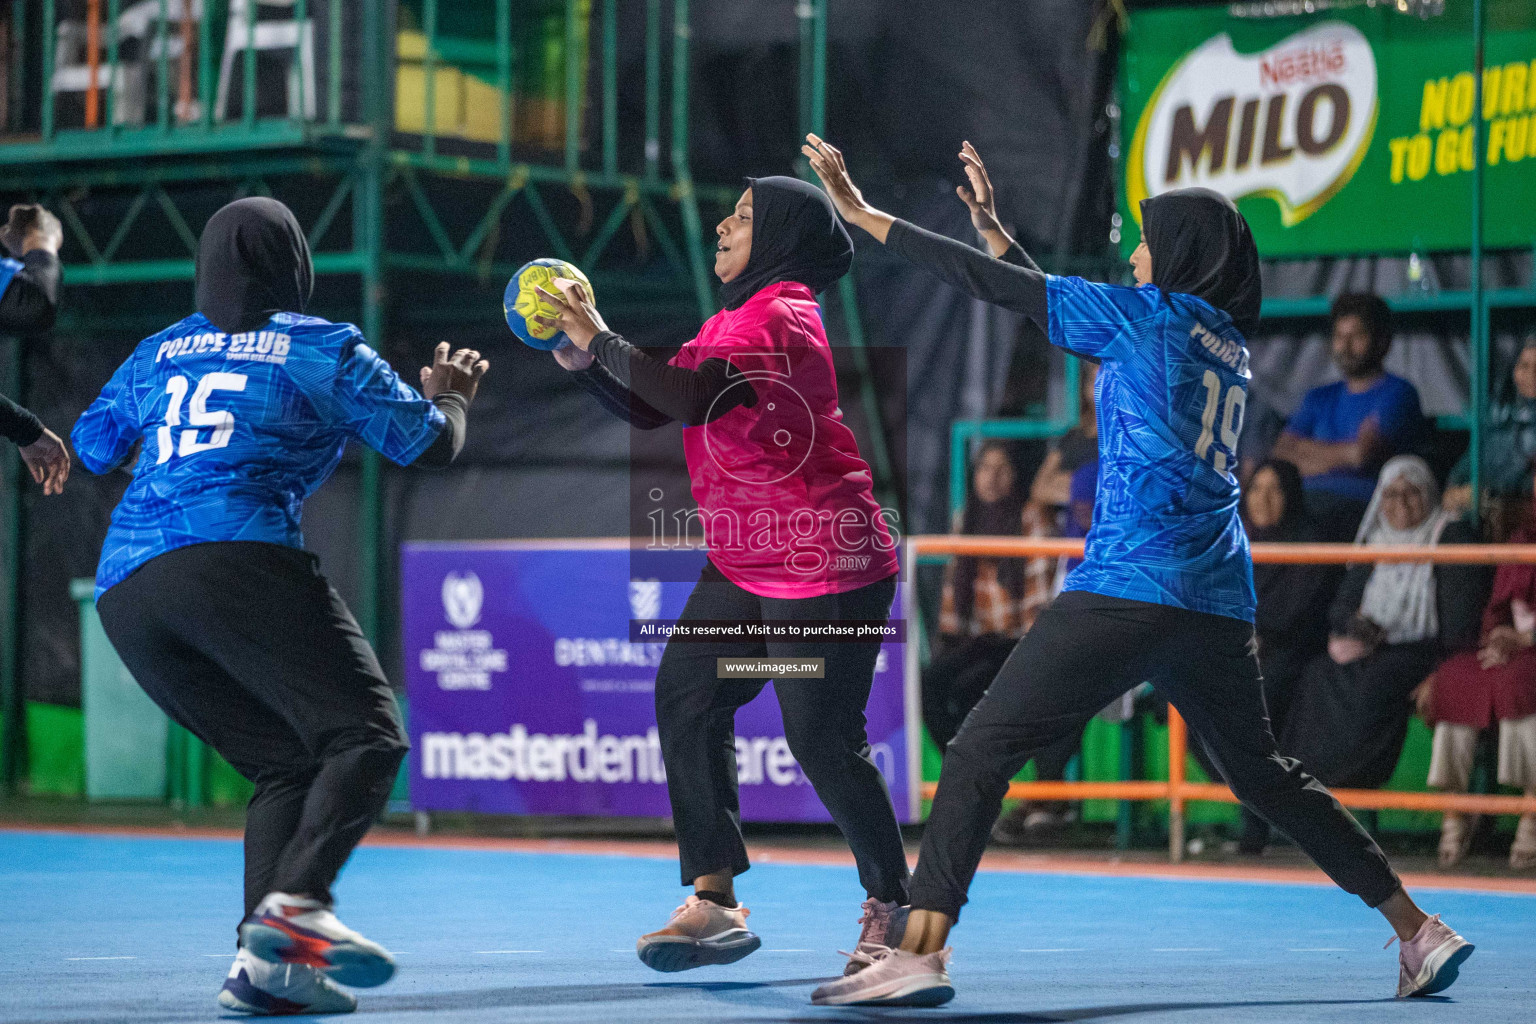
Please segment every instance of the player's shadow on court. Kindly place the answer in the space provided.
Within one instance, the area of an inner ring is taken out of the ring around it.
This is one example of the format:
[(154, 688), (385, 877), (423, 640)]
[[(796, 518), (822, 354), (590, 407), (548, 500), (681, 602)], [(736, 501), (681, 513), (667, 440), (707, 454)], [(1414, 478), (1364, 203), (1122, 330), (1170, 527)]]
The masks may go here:
[[(912, 1014), (920, 1014), (923, 1020), (951, 1024), (1064, 1024), (1068, 1022), (1091, 1021), (1132, 1015), (1221, 1009), (1242, 1010), (1383, 1004), (1399, 1002), (1392, 998), (1373, 999), (1221, 1001), (1146, 1003), (1062, 1009), (1036, 1012), (999, 1011), (985, 1012), (948, 1011), (944, 1008), (905, 1011)], [(845, 1007), (836, 1012), (779, 1019), (779, 1024), (863, 1024), (887, 1017), (892, 1012), (891, 1008)], [(1424, 1002), (1453, 1002), (1448, 997), (1427, 997)]]
[(369, 996), (365, 1009), (370, 1012), (399, 1012), (519, 1008), (600, 1003), (649, 1002), (668, 998), (682, 990), (728, 992), (785, 987), (810, 987), (832, 979), (819, 977), (758, 982), (664, 982), (593, 985), (510, 986), (485, 989), (406, 995)]
[[(654, 1003), (686, 990), (733, 994), (758, 989), (810, 987), (832, 978), (803, 978), (756, 982), (702, 982), (687, 981), (592, 985), (510, 986), (476, 990), (370, 997), (366, 1009), (371, 1012), (425, 1012), (548, 1007), (585, 1004)], [(967, 1012), (963, 1010), (843, 1007), (776, 1018), (753, 1015), (752, 1020), (776, 1020), (781, 1024), (863, 1024), (888, 1017), (892, 1012), (921, 1015), (924, 1020), (947, 1024), (1066, 1024), (1147, 1014), (1224, 1009), (1236, 1011), (1396, 1003), (1388, 999), (1282, 1000), (1153, 1002), (1037, 1011), (991, 1011)], [(1430, 997), (1423, 1002), (1452, 1002), (1447, 997)], [(710, 1018), (717, 1022), (729, 1019), (716, 1013)]]

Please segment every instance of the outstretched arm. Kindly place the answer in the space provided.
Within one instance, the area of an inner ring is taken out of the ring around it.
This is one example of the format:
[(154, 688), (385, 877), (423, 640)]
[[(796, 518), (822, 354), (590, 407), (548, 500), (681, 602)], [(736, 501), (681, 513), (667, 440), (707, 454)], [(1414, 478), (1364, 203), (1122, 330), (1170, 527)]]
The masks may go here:
[(435, 349), (433, 363), (420, 369), (421, 391), (443, 415), (446, 425), (428, 448), (419, 455), (411, 465), (427, 468), (443, 468), (453, 462), (462, 449), (466, 437), (468, 408), (477, 393), (479, 380), (488, 368), (488, 362), (480, 359), (478, 351), (461, 349), (449, 356), (449, 345), (441, 341)]
[(1033, 270), (1041, 270), (1022, 247), (1003, 227), (997, 215), (995, 205), (995, 193), (984, 165), (975, 147), (967, 140), (958, 155), (970, 185), (957, 186), (957, 194), (969, 209), (973, 225), (985, 240), (991, 255), (1006, 262)]
[[(737, 386), (739, 373), (722, 359), (706, 359), (697, 370), (674, 366), (646, 354), (609, 330), (579, 283), (561, 284), (563, 296), (539, 288), (547, 304), (556, 310), (554, 317), (535, 317), (542, 324), (565, 332), (575, 347), (591, 356), (651, 411), (693, 426), (709, 422), (742, 405), (755, 406), (756, 395), (751, 385)], [(599, 377), (598, 386), (610, 390)]]
[[(1029, 265), (1000, 260), (964, 243), (913, 226), (871, 206), (850, 178), (840, 150), (814, 135), (807, 135), (808, 144), (802, 148), (844, 220), (859, 227), (912, 262), (972, 296), (1028, 316), (1044, 330), (1049, 329), (1046, 277), (1020, 249), (1016, 255)], [(989, 238), (989, 246), (1008, 237), (998, 228), (999, 239)], [(973, 222), (980, 202), (973, 194), (967, 205), (974, 201)], [(981, 166), (978, 158), (975, 166), (966, 161), (968, 175)], [(1004, 252), (1018, 247), (1010, 238)], [(985, 182), (984, 168), (979, 169), (980, 181)], [(990, 184), (986, 183), (988, 201), (991, 197)]]
[(654, 429), (673, 421), (671, 417), (655, 409), (638, 397), (606, 367), (599, 363), (591, 353), (571, 345), (552, 351), (555, 361), (572, 374), (572, 379), (585, 391), (592, 396), (609, 412), (639, 429)]

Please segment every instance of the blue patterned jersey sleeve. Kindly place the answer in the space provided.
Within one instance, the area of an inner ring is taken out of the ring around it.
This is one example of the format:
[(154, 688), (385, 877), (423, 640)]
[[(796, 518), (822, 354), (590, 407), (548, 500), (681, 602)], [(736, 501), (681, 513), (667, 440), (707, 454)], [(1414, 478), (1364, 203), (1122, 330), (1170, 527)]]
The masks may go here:
[(9, 257), (0, 257), (0, 297), (3, 297), (11, 282), (17, 273), (24, 269), (24, 264), (17, 260)]
[(135, 357), (131, 355), (117, 370), (97, 398), (77, 421), (71, 433), (72, 444), (82, 463), (93, 473), (103, 474), (118, 466), (128, 455), (141, 436), (142, 431), (133, 384)]
[(342, 348), (333, 389), (329, 395), (330, 414), (348, 434), (402, 466), (411, 464), (429, 447), (446, 425), (446, 419), (433, 403), (400, 378), (390, 365), (357, 336)]
[(1134, 356), (1137, 324), (1156, 317), (1158, 294), (1154, 288), (1138, 289), (1086, 281), (1082, 278), (1047, 275), (1049, 339), (1052, 344), (1077, 354), (1103, 360), (1124, 361)]

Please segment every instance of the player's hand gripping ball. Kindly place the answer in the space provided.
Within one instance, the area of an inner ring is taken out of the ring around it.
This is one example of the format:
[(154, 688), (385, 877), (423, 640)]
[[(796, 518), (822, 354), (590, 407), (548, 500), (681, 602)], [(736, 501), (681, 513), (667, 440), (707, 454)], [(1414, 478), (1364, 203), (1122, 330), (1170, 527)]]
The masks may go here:
[(535, 289), (542, 287), (555, 294), (560, 294), (556, 280), (579, 281), (589, 297), (593, 296), (592, 286), (585, 275), (575, 266), (559, 259), (544, 258), (531, 261), (518, 270), (509, 281), (504, 294), (504, 312), (508, 325), (516, 336), (532, 348), (543, 350), (554, 350), (570, 344), (565, 332), (540, 324), (533, 318), (537, 316), (554, 317), (557, 311)]

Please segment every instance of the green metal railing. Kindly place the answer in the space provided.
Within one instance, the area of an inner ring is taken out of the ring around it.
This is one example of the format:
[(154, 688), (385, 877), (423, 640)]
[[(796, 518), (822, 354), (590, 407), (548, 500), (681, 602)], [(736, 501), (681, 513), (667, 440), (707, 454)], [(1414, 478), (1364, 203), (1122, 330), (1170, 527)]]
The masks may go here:
[[(131, 29), (146, 41), (145, 58), (128, 61), (120, 29), (125, 0), (102, 0), (95, 127), (65, 123), (61, 96), (54, 93), (57, 0), (43, 0), (35, 17), (13, 4), (17, 44), (11, 66), (13, 104), (21, 102), (20, 86), (37, 77), (43, 83), (29, 110), (36, 135), (0, 138), (7, 192), (53, 207), (65, 224), (70, 286), (189, 280), (195, 275), (196, 221), (192, 212), (214, 182), (235, 183), (235, 194), (271, 194), (270, 180), (301, 175), (331, 190), (318, 215), (306, 225), (318, 274), (357, 274), (361, 288), (360, 326), (375, 347), (385, 347), (386, 277), (393, 268), (448, 274), (510, 274), (512, 267), (474, 259), (513, 201), (521, 200), (557, 255), (576, 260), (591, 274), (628, 218), (642, 224), (703, 319), (715, 311), (701, 203), (733, 206), (737, 190), (696, 185), (689, 160), (689, 3), (672, 0), (670, 33), (663, 0), (645, 0), (643, 153), (628, 167), (620, 157), (618, 0), (552, 0), (563, 7), (562, 132), (559, 149), (529, 152), (516, 131), (519, 18), (531, 0), (494, 0), (492, 34), (478, 39), (449, 39), (440, 32), (444, 18), (463, 10), (438, 0), (418, 0), (424, 42), (421, 132), (401, 133), (393, 103), (399, 37), (383, 3), (299, 0), (284, 15), (302, 27), (290, 56), (297, 81), (281, 116), (258, 116), (258, 70), (253, 55), (259, 25), (254, 0), (160, 0), (148, 25)], [(0, 538), (5, 575), (0, 582), (0, 699), (6, 714), (0, 785), (13, 791), (23, 754), (14, 590), (20, 544), (19, 462), (9, 453)], [(494, 68), (497, 127), (493, 138), (475, 143), (438, 131), (439, 70), (457, 61)], [(381, 460), (365, 448), (360, 465), (358, 546), (360, 585), (355, 611), (367, 636), (383, 639)], [(431, 177), (500, 184), (468, 235), (456, 239), (434, 201)], [(825, 119), (825, 0), (809, 6), (810, 126), (820, 131)], [(403, 197), (422, 219), (429, 246), (405, 252), (386, 246), (385, 203)], [(147, 258), (124, 257), (147, 212), (159, 210), (179, 241)], [(356, 109), (344, 101), (342, 39), (349, 32), (361, 37)], [(571, 232), (548, 199), (565, 188), (598, 216)], [(583, 120), (588, 66), (600, 84), (595, 152), (587, 153)], [(875, 396), (866, 371), (862, 398), (870, 415), (878, 473), (890, 480)], [(126, 189), (124, 210), (96, 221), (81, 195)], [(850, 281), (845, 281), (841, 304), (855, 346), (864, 342)], [(351, 205), (351, 239), (337, 248), (332, 229)], [(299, 68), (307, 38), (313, 49), (314, 80)], [(130, 96), (129, 70), (154, 86)], [(600, 49), (597, 62), (581, 58), (589, 33)], [(7, 129), (19, 134), (29, 114), (18, 107)], [(312, 35), (319, 19), (327, 30), (323, 54)], [(660, 288), (646, 275), (633, 282), (638, 291)], [(226, 73), (222, 42), (237, 50)], [(200, 12), (195, 25), (182, 26), (181, 15)]]
[(1019, 440), (1040, 440), (1061, 436), (1078, 425), (1080, 408), (1081, 360), (1063, 352), (1063, 410), (1059, 415), (1042, 418), (1028, 417), (953, 421), (951, 426), (950, 443), (949, 508), (952, 513), (964, 506), (973, 444), (988, 439)]
[[(300, 144), (311, 135), (305, 112), (314, 100), (308, 74), (299, 72), (305, 56), (313, 50), (314, 28), (309, 0), (297, 0), (284, 16), (296, 26), (292, 57), (295, 99), (285, 117), (258, 118), (256, 48), (258, 25), (256, 0), (159, 0), (156, 17), (133, 37), (123, 35), (123, 0), (106, 0), (101, 6), (100, 53), (87, 52), (73, 70), (96, 69), (96, 82), (87, 81), (88, 108), (106, 112), (97, 124), (61, 128), (58, 122), (59, 93), (54, 90), (59, 19), (56, 0), (43, 0), (36, 51), (41, 68), (38, 141), (14, 141), (0, 148), (0, 156), (6, 163), (220, 149), (240, 149)], [(327, 65), (328, 116), (316, 125), (341, 129), (341, 49), (332, 45)], [(226, 46), (237, 54), (241, 66), (237, 82), (231, 73), (222, 83), (215, 71), (213, 25), (222, 22), (226, 28)], [(11, 72), (19, 82), (27, 80), (28, 22), (23, 18), (15, 23), (23, 45), (18, 47)], [(329, 3), (329, 40), (340, 39), (343, 3)], [(129, 83), (147, 79), (154, 70), (154, 95), (138, 95)], [(122, 53), (125, 42), (140, 41), (145, 56), (125, 61)], [(229, 101), (238, 95), (242, 107), (238, 120), (227, 117)], [(191, 58), (189, 39), (195, 39), (196, 59)], [(184, 27), (183, 20), (196, 22), (195, 31)], [(226, 110), (216, 110), (222, 92)], [(244, 27), (243, 46), (237, 33)]]

